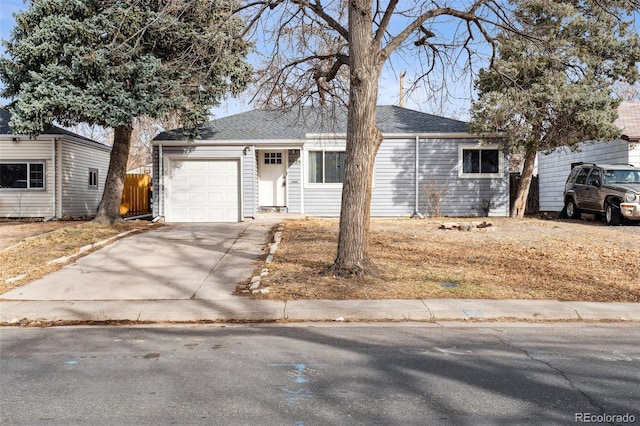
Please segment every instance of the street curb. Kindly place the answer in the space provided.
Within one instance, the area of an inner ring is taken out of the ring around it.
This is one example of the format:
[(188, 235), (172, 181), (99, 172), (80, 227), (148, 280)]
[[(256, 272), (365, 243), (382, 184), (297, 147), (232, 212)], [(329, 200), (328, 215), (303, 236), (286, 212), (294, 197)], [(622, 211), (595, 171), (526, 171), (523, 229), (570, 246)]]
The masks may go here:
[(404, 300), (301, 300), (285, 302), (232, 298), (223, 300), (153, 300), (23, 301), (0, 301), (0, 326), (41, 326), (99, 324), (206, 323), (246, 323), (355, 322), (438, 322), (457, 321), (473, 323), (511, 322), (541, 323), (564, 322), (618, 322), (629, 323), (640, 322), (640, 303), (563, 302), (552, 300), (458, 300), (454, 299)]

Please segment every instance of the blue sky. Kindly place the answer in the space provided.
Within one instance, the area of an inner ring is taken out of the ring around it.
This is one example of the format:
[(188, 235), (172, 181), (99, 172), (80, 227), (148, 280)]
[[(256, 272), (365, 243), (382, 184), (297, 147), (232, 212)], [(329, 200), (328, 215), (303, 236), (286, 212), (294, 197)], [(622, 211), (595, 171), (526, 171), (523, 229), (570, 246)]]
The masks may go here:
[[(443, 101), (437, 97), (441, 91), (436, 90), (428, 92), (436, 96), (427, 96), (425, 91), (417, 90), (405, 99), (405, 107), (416, 110), (464, 120), (468, 118), (468, 110), (470, 105), (471, 91), (470, 75), (466, 73), (456, 78), (448, 77), (451, 82), (448, 88), (456, 91)], [(414, 79), (421, 68), (418, 64), (417, 58), (409, 58), (398, 55), (386, 66), (380, 81), (378, 105), (398, 105), (400, 88), (398, 75), (402, 70), (406, 70), (405, 87)], [(8, 39), (12, 28), (15, 24), (13, 13), (27, 8), (22, 0), (0, 0), (0, 39)], [(252, 109), (252, 105), (249, 105), (250, 95), (243, 95), (238, 99), (231, 99), (223, 102), (221, 106), (212, 110), (212, 115), (216, 118), (227, 116)], [(640, 17), (635, 23), (640, 32)], [(4, 99), (0, 98), (0, 106), (8, 102)], [(4, 54), (4, 48), (0, 46), (0, 54)]]
[[(465, 90), (469, 88), (470, 84), (468, 79), (458, 84), (459, 90), (455, 99), (450, 99), (444, 106), (437, 99), (430, 102), (425, 102), (425, 97), (418, 91), (405, 98), (405, 107), (421, 111), (448, 116), (452, 118), (466, 119), (470, 102), (469, 98), (470, 94)], [(402, 70), (406, 70), (405, 87), (409, 85), (415, 75), (412, 68), (416, 68), (413, 60), (409, 60), (405, 60), (388, 66), (382, 76), (379, 90), (380, 94), (378, 103), (382, 105), (398, 105), (400, 89), (398, 75)], [(28, 8), (22, 0), (0, 0), (0, 39), (9, 39), (11, 30), (15, 24), (13, 13)], [(249, 105), (250, 95), (242, 95), (237, 99), (231, 99), (224, 101), (222, 105), (212, 110), (212, 115), (216, 118), (227, 116), (252, 109), (252, 105)], [(0, 97), (0, 105), (5, 105), (8, 101)], [(4, 48), (0, 46), (0, 54), (4, 54)]]

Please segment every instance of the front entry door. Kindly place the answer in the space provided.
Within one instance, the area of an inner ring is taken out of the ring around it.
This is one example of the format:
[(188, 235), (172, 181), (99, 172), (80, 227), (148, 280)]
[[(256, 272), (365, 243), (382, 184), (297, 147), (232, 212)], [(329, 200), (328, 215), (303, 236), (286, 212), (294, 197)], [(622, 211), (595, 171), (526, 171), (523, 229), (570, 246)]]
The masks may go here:
[(274, 150), (272, 151), (259, 151), (259, 204), (263, 207), (282, 207), (286, 206), (285, 196), (286, 192), (286, 182), (285, 178), (286, 164), (286, 151), (282, 150)]

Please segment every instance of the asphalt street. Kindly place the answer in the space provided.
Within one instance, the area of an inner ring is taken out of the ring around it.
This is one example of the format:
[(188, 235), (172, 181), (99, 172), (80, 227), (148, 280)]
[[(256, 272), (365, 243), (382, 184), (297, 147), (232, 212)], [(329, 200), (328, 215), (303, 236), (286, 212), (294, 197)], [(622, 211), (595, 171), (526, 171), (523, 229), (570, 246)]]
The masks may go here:
[(532, 324), (518, 323), (471, 324), (455, 323), (413, 323), (345, 324), (325, 323), (242, 325), (200, 325), (113, 327), (0, 328), (0, 410), (2, 424), (42, 424), (159, 425), (180, 424), (271, 425), (445, 425), (576, 424), (587, 418), (590, 424), (640, 424), (640, 329), (634, 324), (594, 324), (578, 323)]

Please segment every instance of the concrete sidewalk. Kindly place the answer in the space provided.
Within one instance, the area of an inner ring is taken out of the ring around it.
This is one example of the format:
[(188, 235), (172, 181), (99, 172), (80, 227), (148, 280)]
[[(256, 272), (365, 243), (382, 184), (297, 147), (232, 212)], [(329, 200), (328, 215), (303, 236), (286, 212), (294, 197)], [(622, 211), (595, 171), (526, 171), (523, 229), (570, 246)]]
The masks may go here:
[(240, 223), (216, 224), (172, 224), (119, 240), (82, 258), (54, 273), (0, 296), (0, 325), (55, 324), (86, 322), (186, 322), (271, 321), (426, 321), (465, 320), (482, 321), (505, 320), (538, 321), (640, 321), (640, 304), (628, 303), (561, 302), (552, 300), (470, 300), (448, 299), (412, 300), (315, 300), (304, 300), (284, 302), (257, 300), (231, 295), (237, 284), (251, 278), (271, 234), (271, 230), (279, 221), (278, 216), (266, 216)]

